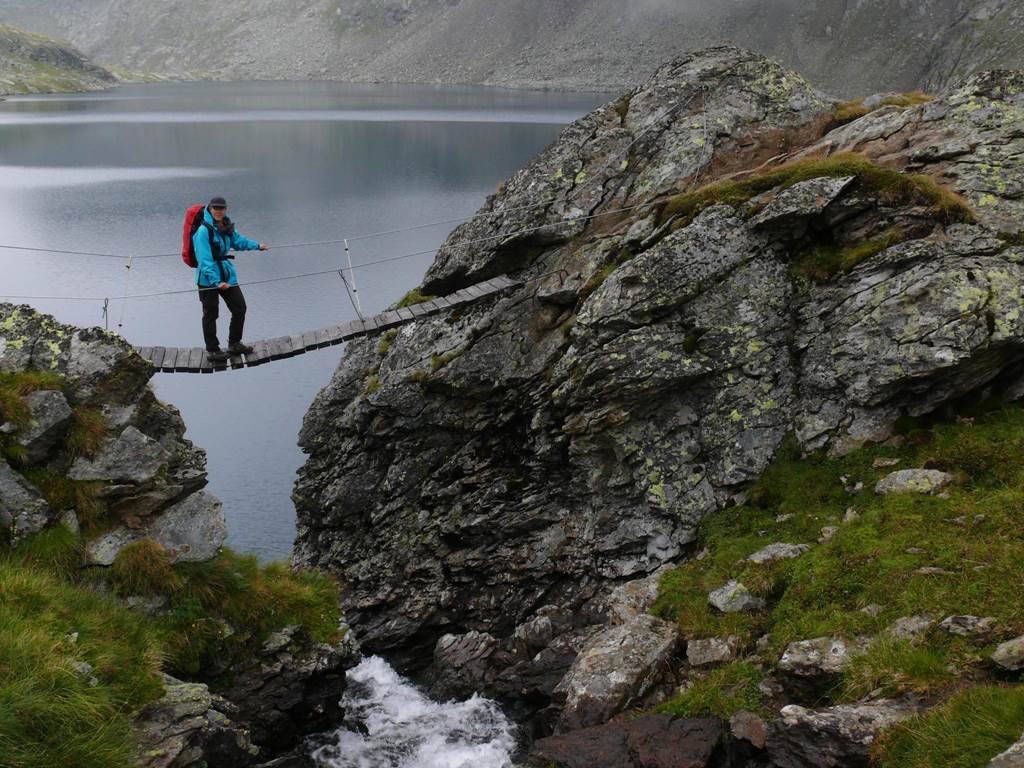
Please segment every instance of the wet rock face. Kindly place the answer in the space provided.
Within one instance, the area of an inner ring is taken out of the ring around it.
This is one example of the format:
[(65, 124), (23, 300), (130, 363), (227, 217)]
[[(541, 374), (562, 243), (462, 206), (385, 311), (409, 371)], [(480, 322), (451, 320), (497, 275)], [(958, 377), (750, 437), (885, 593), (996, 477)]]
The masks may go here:
[(547, 738), (537, 743), (531, 755), (531, 766), (565, 768), (674, 768), (715, 768), (726, 764), (726, 725), (714, 719), (677, 719), (663, 715), (647, 715), (631, 720), (623, 720), (604, 726), (588, 728), (564, 735)]
[[(219, 500), (203, 490), (206, 483), (205, 453), (184, 438), (185, 426), (177, 410), (157, 400), (148, 384), (153, 371), (122, 338), (98, 329), (81, 329), (60, 324), (53, 318), (24, 307), (0, 304), (0, 373), (15, 374), (32, 371), (58, 374), (61, 390), (39, 390), (22, 398), (30, 417), (25, 425), (4, 425), (3, 432), (24, 449), (24, 459), (16, 468), (0, 461), (0, 525), (9, 529), (14, 543), (60, 520), (78, 527), (73, 511), (52, 508), (26, 479), (27, 469), (42, 470), (90, 490), (108, 518), (105, 532), (97, 536), (84, 532), (87, 564), (110, 566), (124, 545), (147, 538), (163, 544), (175, 561), (201, 561), (213, 558), (226, 538), (226, 525)], [(100, 419), (96, 450), (86, 454), (65, 444), (77, 412)]]
[[(889, 436), (898, 417), (928, 413), (952, 399), (1014, 380), (1024, 360), (1024, 250), (1006, 235), (1018, 203), (1023, 152), (1014, 150), (1024, 75), (979, 75), (936, 101), (909, 109), (885, 108), (829, 133), (830, 103), (796, 75), (743, 50), (718, 48), (677, 59), (624, 99), (584, 117), (485, 204), (484, 216), (456, 229), (429, 271), (424, 289), (435, 294), (504, 272), (529, 281), (520, 292), (405, 327), (390, 344), (354, 343), (307, 415), (300, 441), (309, 456), (294, 491), (299, 527), (294, 561), (336, 571), (347, 585), (346, 609), (368, 651), (386, 653), (406, 670), (436, 666), (443, 658), (466, 659), (466, 675), (517, 701), (525, 700), (505, 675), (550, 647), (560, 663), (534, 668), (528, 699), (543, 709), (582, 632), (622, 618), (610, 607), (609, 592), (688, 555), (705, 514), (741, 500), (791, 432), (804, 449), (840, 451)], [(919, 200), (899, 201), (846, 174), (767, 192), (748, 203), (712, 204), (691, 216), (659, 214), (669, 195), (804, 154), (820, 156), (855, 149), (896, 170), (922, 172), (949, 183), (977, 209), (978, 223), (946, 223)], [(825, 278), (810, 280), (796, 265), (820, 247), (853, 248), (895, 230), (899, 240)], [(519, 628), (534, 626), (542, 608), (574, 617), (528, 635), (548, 643), (523, 656), (512, 639)], [(488, 635), (485, 652), (435, 656), (438, 638)]]

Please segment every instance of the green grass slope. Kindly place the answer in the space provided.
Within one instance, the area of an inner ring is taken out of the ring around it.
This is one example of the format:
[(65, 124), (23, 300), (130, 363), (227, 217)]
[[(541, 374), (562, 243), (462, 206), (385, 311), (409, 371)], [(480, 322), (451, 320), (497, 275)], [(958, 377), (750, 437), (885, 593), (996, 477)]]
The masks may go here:
[[(838, 458), (804, 456), (790, 443), (753, 489), (746, 505), (724, 510), (704, 521), (700, 545), (704, 554), (664, 576), (655, 613), (678, 622), (688, 639), (737, 635), (746, 649), (744, 658), (694, 679), (690, 687), (662, 706), (663, 711), (688, 716), (711, 714), (726, 717), (742, 709), (771, 712), (758, 689), (790, 642), (827, 636), (848, 638), (879, 637), (899, 617), (931, 614), (937, 621), (954, 614), (995, 618), (996, 632), (984, 640), (953, 636), (936, 627), (916, 640), (881, 639), (851, 661), (829, 700), (843, 703), (913, 692), (935, 706), (928, 713), (884, 738), (877, 747), (878, 765), (894, 768), (981, 768), (1024, 732), (1024, 685), (997, 673), (988, 658), (996, 643), (1024, 633), (1020, 594), (1024, 583), (1024, 408), (996, 406), (952, 423), (906, 423), (897, 439)], [(880, 496), (873, 491), (877, 481), (893, 470), (922, 467), (944, 470), (958, 477), (947, 497), (911, 494)], [(708, 605), (708, 592), (735, 578), (765, 600), (768, 607), (759, 613), (720, 614)], [(745, 558), (775, 541), (809, 545), (811, 550), (799, 558), (758, 565)], [(830, 539), (820, 542), (825, 526), (837, 529)]]

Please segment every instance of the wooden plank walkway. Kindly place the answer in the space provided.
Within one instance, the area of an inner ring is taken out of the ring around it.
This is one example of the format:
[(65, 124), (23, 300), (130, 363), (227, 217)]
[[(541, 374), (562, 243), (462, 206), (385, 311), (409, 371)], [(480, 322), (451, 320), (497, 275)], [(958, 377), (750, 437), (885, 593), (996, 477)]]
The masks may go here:
[(523, 282), (502, 276), (468, 287), (452, 294), (409, 307), (385, 312), (377, 316), (294, 335), (262, 340), (253, 343), (254, 352), (249, 355), (233, 357), (221, 363), (210, 362), (203, 347), (185, 348), (137, 347), (136, 352), (163, 373), (209, 373), (255, 366), (346, 342), (357, 338), (374, 336), (416, 320), (477, 302), (484, 298), (521, 286)]

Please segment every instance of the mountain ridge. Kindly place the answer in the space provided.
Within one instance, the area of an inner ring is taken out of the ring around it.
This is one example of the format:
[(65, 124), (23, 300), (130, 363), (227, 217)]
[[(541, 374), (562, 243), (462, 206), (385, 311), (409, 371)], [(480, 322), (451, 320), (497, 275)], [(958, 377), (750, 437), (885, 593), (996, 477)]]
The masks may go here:
[[(720, 43), (733, 43), (779, 59), (831, 93), (844, 97), (888, 90), (942, 89), (955, 74), (966, 75), (981, 69), (1024, 64), (1024, 54), (1016, 42), (1024, 26), (1024, 9), (1011, 0), (973, 0), (958, 4), (927, 0), (907, 9), (879, 0), (871, 0), (853, 5), (827, 0), (805, 3), (781, 0), (769, 9), (756, 0), (727, 4), (677, 4), (648, 0), (624, 8), (615, 0), (575, 0), (557, 5), (518, 0), (496, 6), (483, 0), (358, 0), (343, 6), (335, 0), (303, 0), (284, 9), (277, 0), (227, 0), (219, 4), (168, 5), (147, 0), (44, 0), (40, 3), (13, 0), (0, 17), (52, 34), (63, 34), (100, 62), (121, 68), (234, 79), (333, 79), (366, 82), (408, 82), (597, 90), (629, 88), (646, 78), (663, 61), (683, 51)], [(194, 18), (196, 32), (181, 32), (182, 17)]]

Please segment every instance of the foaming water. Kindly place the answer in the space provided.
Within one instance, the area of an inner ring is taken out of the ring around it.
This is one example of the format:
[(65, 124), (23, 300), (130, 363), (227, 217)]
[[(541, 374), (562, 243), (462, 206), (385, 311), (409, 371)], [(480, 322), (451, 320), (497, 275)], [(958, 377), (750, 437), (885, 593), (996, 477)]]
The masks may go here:
[(346, 714), (347, 727), (320, 737), (312, 756), (318, 768), (510, 768), (515, 747), (514, 726), (493, 701), (476, 696), (464, 702), (437, 703), (429, 699), (379, 657), (368, 657), (347, 673), (348, 685), (342, 701)]

